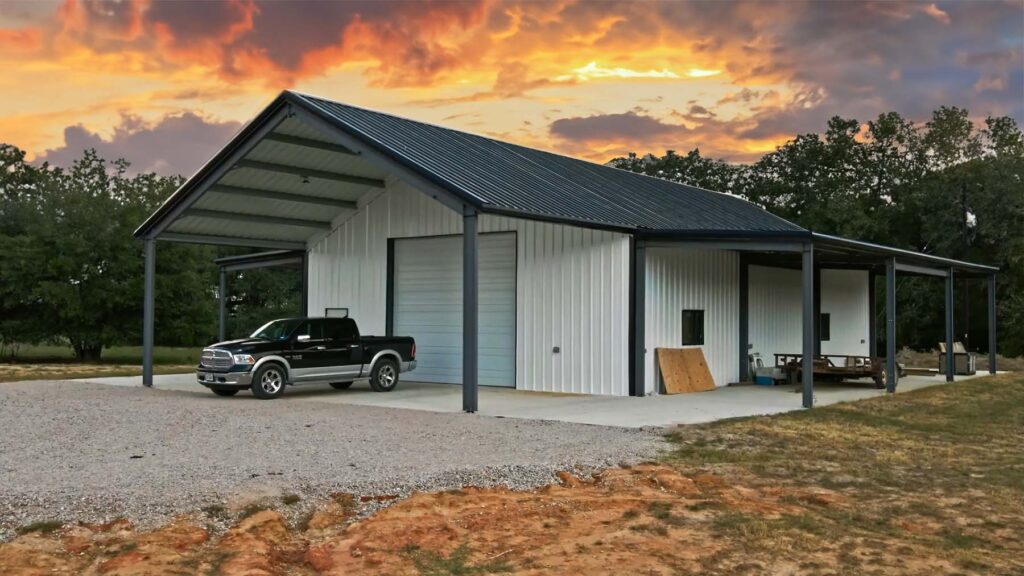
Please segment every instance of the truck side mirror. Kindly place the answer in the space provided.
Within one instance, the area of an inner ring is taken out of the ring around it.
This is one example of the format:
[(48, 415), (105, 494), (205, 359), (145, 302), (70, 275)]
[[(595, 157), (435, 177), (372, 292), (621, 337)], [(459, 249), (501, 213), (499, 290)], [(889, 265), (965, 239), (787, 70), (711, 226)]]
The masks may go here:
[(296, 341), (301, 343), (303, 342), (307, 342), (310, 340), (310, 336), (307, 334), (302, 334), (304, 335), (299, 335), (296, 337)]

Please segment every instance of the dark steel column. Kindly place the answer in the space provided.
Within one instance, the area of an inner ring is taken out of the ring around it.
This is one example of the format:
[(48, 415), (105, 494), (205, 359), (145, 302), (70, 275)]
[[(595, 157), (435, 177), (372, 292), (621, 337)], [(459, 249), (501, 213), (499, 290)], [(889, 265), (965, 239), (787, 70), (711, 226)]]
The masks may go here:
[(222, 342), (226, 340), (226, 271), (223, 266), (219, 268), (218, 309), (218, 316), (219, 320), (218, 335), (218, 340)]
[(819, 356), (822, 352), (821, 329), (821, 278), (822, 270), (819, 266), (815, 266), (814, 273), (814, 315), (815, 337), (814, 341), (815, 347), (815, 354)]
[(886, 263), (886, 384), (887, 392), (895, 393), (897, 376), (896, 367), (896, 281), (895, 259), (890, 258)]
[(989, 374), (995, 374), (997, 370), (997, 332), (996, 328), (997, 324), (996, 297), (996, 278), (994, 273), (988, 276), (988, 342), (989, 364)]
[(872, 357), (877, 357), (877, 313), (876, 280), (876, 274), (874, 270), (870, 270), (868, 277), (868, 291), (869, 313), (869, 331), (868, 335), (869, 341), (868, 355)]
[(144, 302), (143, 335), (143, 386), (152, 387), (153, 383), (153, 357), (154, 335), (154, 318), (155, 268), (156, 253), (155, 248), (155, 239), (147, 237), (144, 241)]
[(632, 267), (631, 306), (632, 318), (631, 351), (632, 371), (629, 391), (631, 396), (644, 396), (646, 392), (645, 376), (646, 372), (646, 330), (645, 326), (646, 304), (645, 298), (646, 286), (646, 249), (642, 240), (633, 239)]
[(475, 211), (469, 210), (464, 215), (463, 258), (463, 411), (472, 413), (478, 410), (478, 217)]
[(803, 394), (803, 408), (813, 408), (813, 366), (815, 354), (815, 327), (816, 323), (815, 312), (815, 272), (813, 243), (809, 242), (804, 245), (802, 256), (802, 312), (803, 316), (802, 365), (801, 375)]
[(954, 336), (954, 277), (953, 270), (949, 269), (946, 279), (945, 294), (945, 332), (946, 352), (945, 361), (946, 381), (950, 382), (954, 381), (955, 366), (955, 356), (953, 348)]
[(740, 253), (739, 286), (739, 381), (743, 382), (752, 380), (754, 376), (749, 371), (749, 262), (745, 254)]

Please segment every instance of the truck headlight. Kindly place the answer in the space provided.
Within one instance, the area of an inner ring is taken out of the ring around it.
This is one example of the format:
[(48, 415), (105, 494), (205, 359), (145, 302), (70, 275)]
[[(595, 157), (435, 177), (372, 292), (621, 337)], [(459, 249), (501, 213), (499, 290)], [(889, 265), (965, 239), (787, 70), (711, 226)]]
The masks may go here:
[(239, 365), (249, 365), (254, 364), (255, 361), (252, 355), (238, 354), (233, 355), (233, 360), (234, 364)]

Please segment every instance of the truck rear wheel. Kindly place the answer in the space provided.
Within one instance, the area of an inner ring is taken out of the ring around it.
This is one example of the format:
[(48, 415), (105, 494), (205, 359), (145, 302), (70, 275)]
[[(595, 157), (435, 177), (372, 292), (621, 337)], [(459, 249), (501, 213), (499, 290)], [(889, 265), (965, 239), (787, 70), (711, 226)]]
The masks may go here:
[(275, 399), (279, 397), (284, 393), (285, 383), (285, 372), (282, 366), (274, 363), (267, 363), (255, 371), (250, 388), (255, 396), (260, 399)]
[(397, 363), (391, 358), (386, 357), (377, 361), (371, 372), (369, 383), (372, 390), (376, 392), (388, 392), (392, 390), (397, 386), (399, 379), (399, 368)]

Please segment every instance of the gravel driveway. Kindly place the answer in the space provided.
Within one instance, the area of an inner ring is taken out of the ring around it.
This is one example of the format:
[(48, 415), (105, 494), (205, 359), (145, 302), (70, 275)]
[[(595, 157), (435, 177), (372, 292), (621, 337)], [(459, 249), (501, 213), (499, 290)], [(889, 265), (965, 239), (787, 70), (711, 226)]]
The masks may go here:
[(575, 469), (581, 471), (652, 458), (665, 444), (656, 432), (564, 423), (289, 400), (259, 401), (246, 396), (219, 398), (204, 391), (184, 392), (117, 387), (91, 383), (38, 381), (0, 384), (0, 540), (10, 536), (15, 527), (39, 520), (101, 520), (124, 516), (145, 527), (177, 513), (222, 506), (267, 495), (296, 494), (302, 497), (295, 514), (335, 491), (388, 495), (475, 485), (503, 485), (524, 489), (551, 482), (555, 471)]

